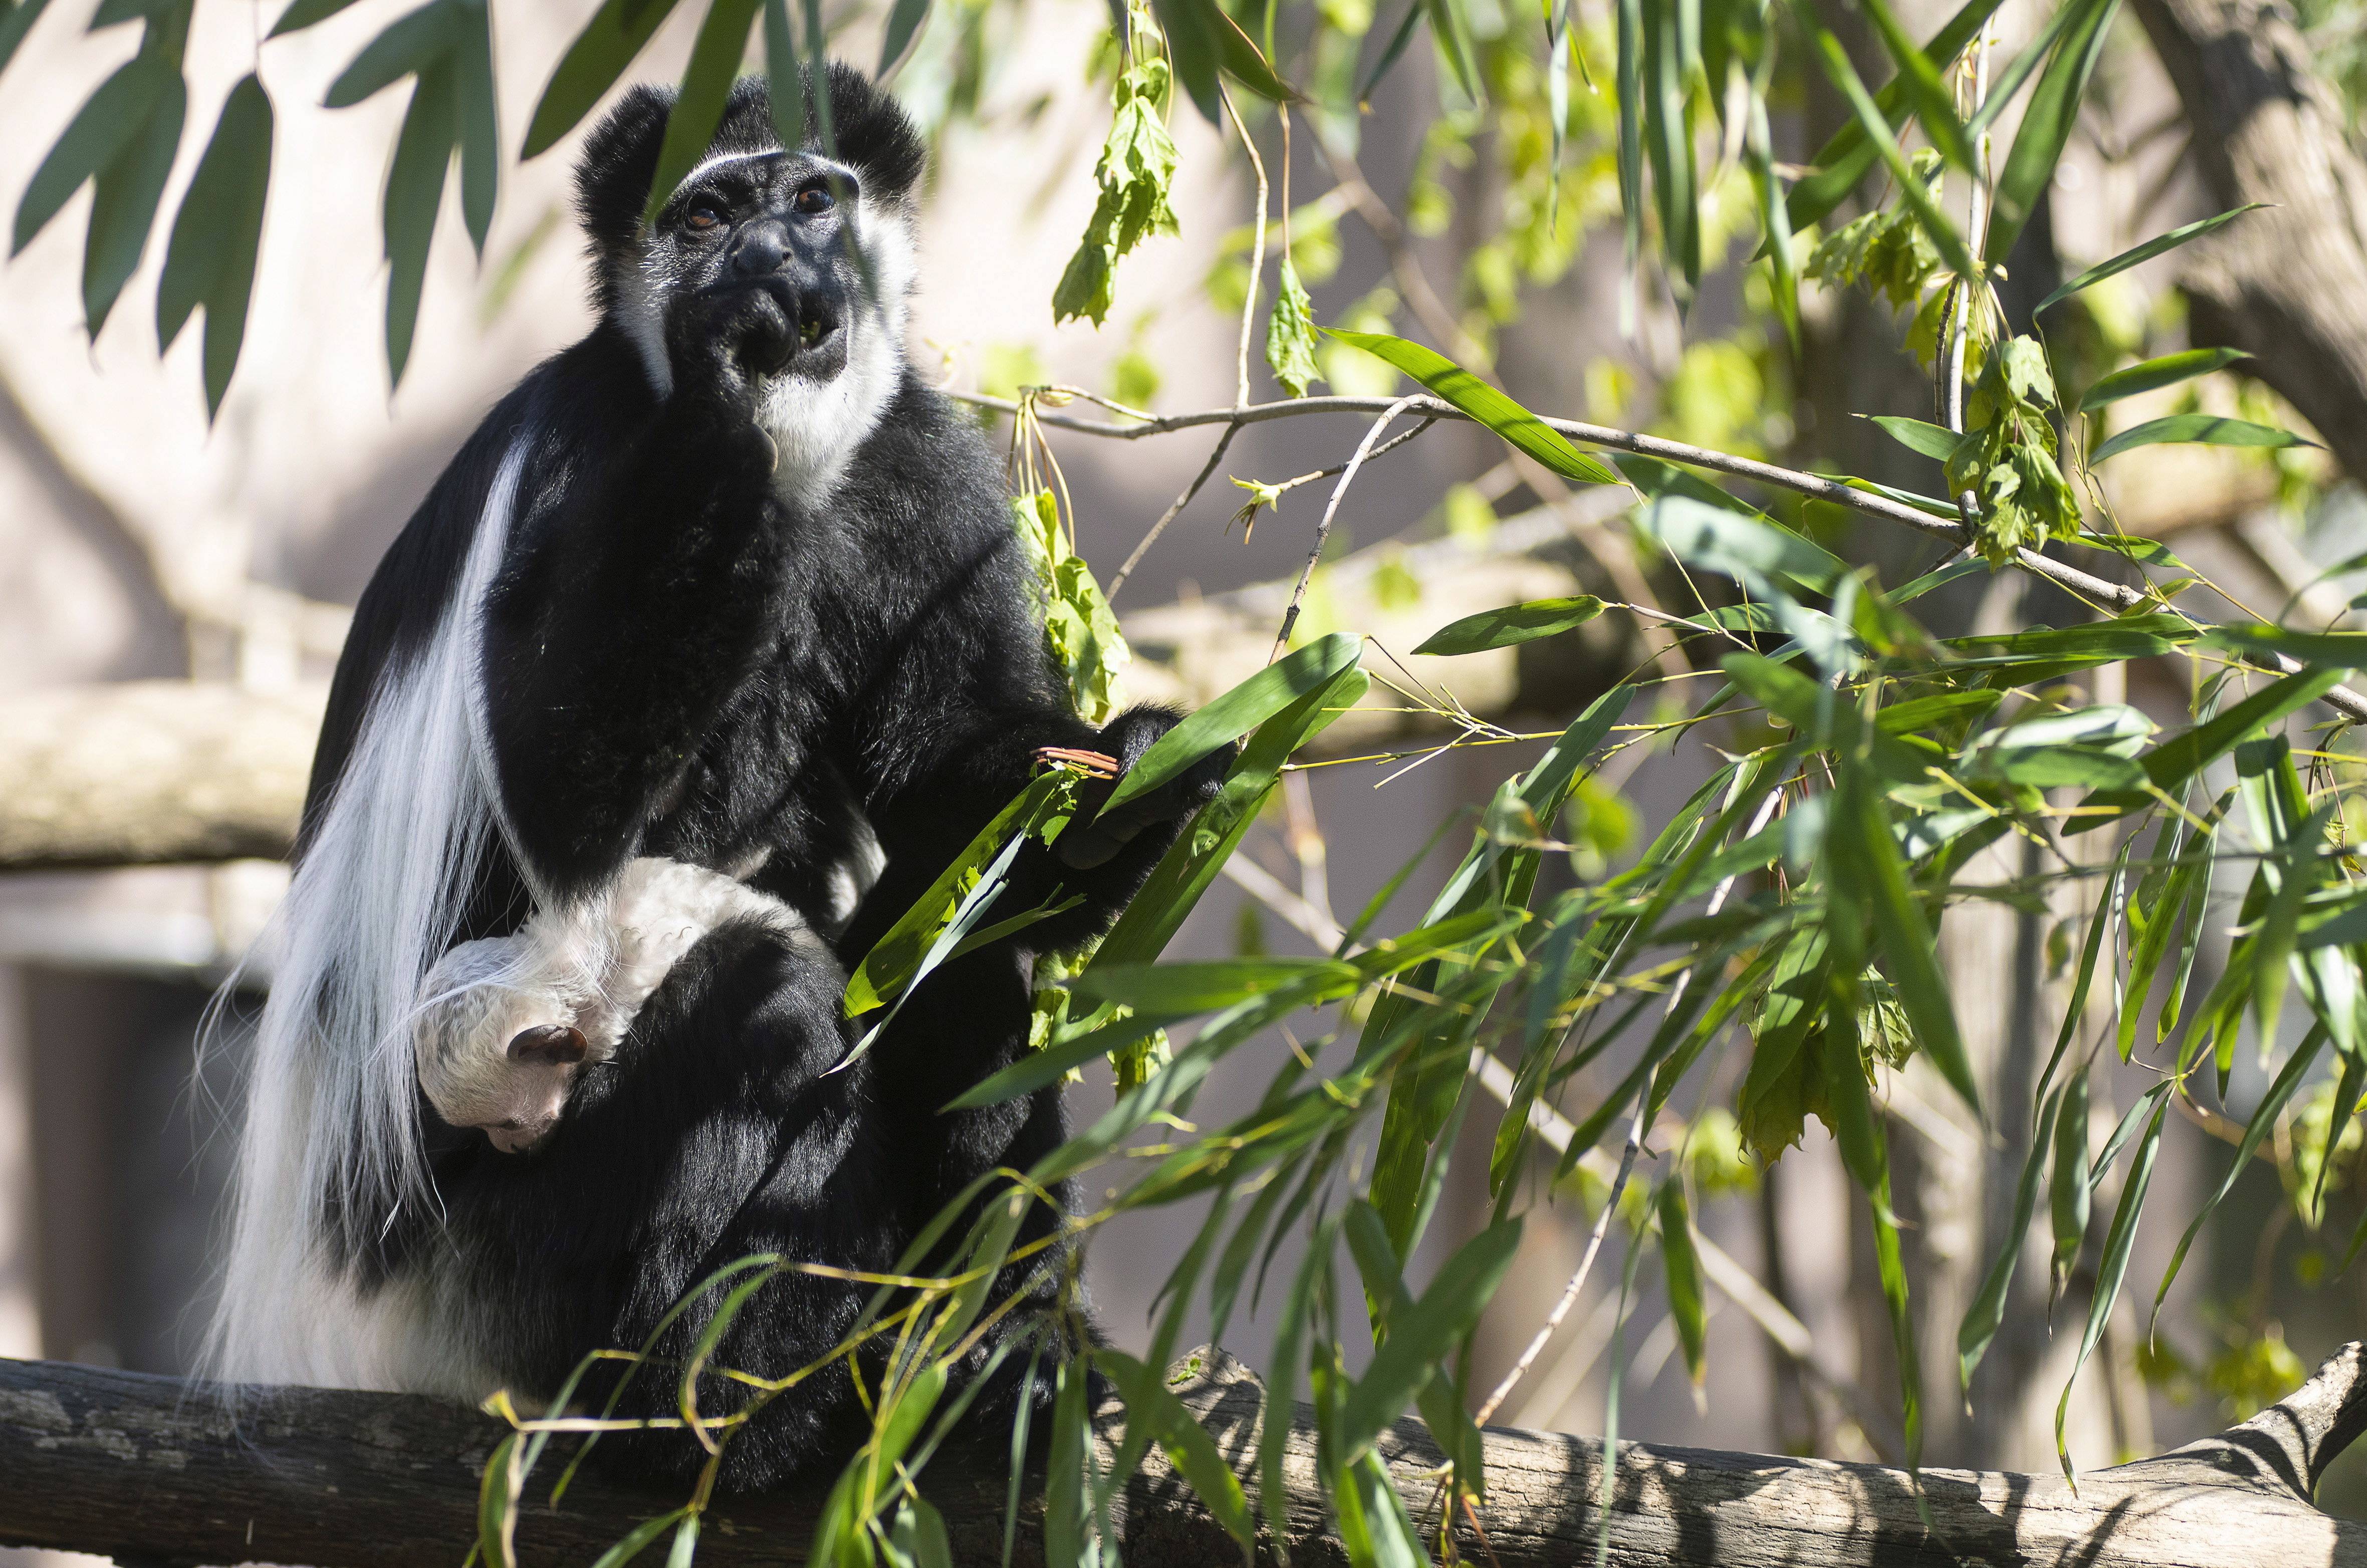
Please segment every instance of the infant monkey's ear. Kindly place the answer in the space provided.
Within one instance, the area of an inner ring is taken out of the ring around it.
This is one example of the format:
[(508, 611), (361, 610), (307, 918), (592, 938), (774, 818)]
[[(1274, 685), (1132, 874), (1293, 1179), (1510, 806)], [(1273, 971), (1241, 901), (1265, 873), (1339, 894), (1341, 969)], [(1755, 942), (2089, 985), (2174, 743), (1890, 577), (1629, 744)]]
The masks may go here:
[(507, 1054), (512, 1061), (558, 1066), (580, 1063), (587, 1054), (588, 1043), (581, 1030), (570, 1025), (546, 1024), (529, 1028), (517, 1033), (508, 1042)]

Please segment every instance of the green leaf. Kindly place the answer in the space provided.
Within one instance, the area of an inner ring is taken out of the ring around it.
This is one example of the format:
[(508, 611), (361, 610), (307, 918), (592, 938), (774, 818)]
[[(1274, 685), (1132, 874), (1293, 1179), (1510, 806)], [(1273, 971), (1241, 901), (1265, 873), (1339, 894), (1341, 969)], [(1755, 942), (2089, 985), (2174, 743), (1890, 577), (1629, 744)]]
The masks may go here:
[(309, 28), (339, 14), (354, 4), (356, 0), (292, 0), (266, 35), (266, 40)]
[(1976, 173), (1975, 158), (1965, 130), (1955, 116), (1953, 95), (1933, 62), (1916, 48), (1886, 0), (1860, 0), (1860, 7), (1870, 20), (1898, 69), (1897, 83), (1933, 145), (1949, 163), (1968, 174)]
[(549, 149), (580, 122), (616, 83), (674, 8), (677, 0), (605, 0), (557, 65), (533, 113), (519, 155), (529, 159)]
[(705, 156), (722, 120), (727, 101), (762, 0), (712, 0), (692, 48), (676, 99), (667, 118), (665, 132), (641, 220), (644, 228), (653, 225), (682, 180)]
[(677, 1527), (689, 1512), (685, 1506), (642, 1521), (594, 1561), (591, 1568), (623, 1568), (660, 1536)]
[(1637, 518), (1639, 525), (1669, 553), (1689, 565), (1734, 576), (1762, 594), (1778, 591), (1785, 581), (1818, 592), (1828, 592), (1848, 570), (1839, 558), (1795, 533), (1730, 505), (1713, 505), (1689, 494), (1670, 493), (1661, 495)]
[(459, 0), (434, 0), (391, 23), (362, 51), (329, 87), (323, 107), (341, 109), (361, 102), (408, 75), (424, 74), (462, 45), (464, 20)]
[(1118, 1350), (1104, 1348), (1093, 1351), (1093, 1359), (1116, 1385), (1126, 1404), (1130, 1441), (1136, 1423), (1146, 1425), (1207, 1511), (1247, 1551), (1254, 1547), (1254, 1528), (1240, 1483), (1208, 1432), (1164, 1385), (1163, 1375)]
[(185, 193), (169, 240), (158, 288), (157, 325), (160, 355), (172, 344), (198, 304), (207, 308), (204, 377), (210, 418), (218, 411), (235, 367), (249, 306), (270, 175), (274, 132), (273, 107), (257, 76), (249, 73), (227, 96), (212, 136)]
[(15, 220), (12, 254), (19, 254), (77, 190), (123, 154), (142, 131), (153, 107), (168, 90), (167, 78), (177, 83), (180, 73), (160, 54), (142, 51), (114, 73), (94, 93), (70, 122), (35, 172), (19, 202)]
[[(2208, 233), (2266, 204), (2254, 202), (2181, 227), (2140, 244), (2087, 270), (2053, 290), (2036, 308), (2033, 315), (2043, 313), (2047, 308), (2109, 277)], [(2075, 7), (2066, 6), (2063, 15), (2071, 15)]]
[(454, 80), (450, 68), (436, 62), (419, 75), (398, 139), (383, 202), (385, 246), (390, 265), (386, 324), (388, 357), (392, 381), (399, 386), (411, 350), (429, 251), (456, 137)]
[(1361, 638), (1335, 632), (1320, 637), (1257, 672), (1184, 719), (1147, 750), (1120, 781), (1103, 809), (1107, 812), (1180, 776), (1202, 759), (1230, 744), (1317, 687), (1327, 684), (1361, 658)]
[(2001, 1325), (2015, 1269), (2035, 1210), (2036, 1191), (2045, 1153), (2050, 1148), (2061, 1090), (2047, 1093), (2040, 1110), (2016, 1190), (2012, 1221), (2002, 1234), (1997, 1255), (1971, 1307), (1965, 1315), (1958, 1335), (1960, 1386), (1969, 1394), (1971, 1378)]
[(1660, 1184), (1658, 1206), (1670, 1308), (1677, 1327), (1690, 1378), (1696, 1391), (1703, 1389), (1705, 1377), (1705, 1306), (1694, 1235), (1682, 1180), (1673, 1175)]
[(1309, 384), (1319, 378), (1314, 353), (1318, 331), (1313, 319), (1311, 301), (1290, 255), (1285, 254), (1280, 262), (1277, 294), (1269, 319), (1264, 350), (1266, 361), (1277, 385), (1291, 398), (1304, 397)]
[(1698, 284), (1701, 268), (1701, 245), (1693, 132), (1684, 109), (1691, 85), (1679, 36), (1685, 0), (1643, 0), (1644, 78), (1647, 89), (1646, 151), (1651, 165), (1656, 207), (1660, 225), (1663, 249), (1676, 266), (1670, 282), (1682, 299), (1689, 299)]
[(2090, 1221), (2090, 1186), (2089, 1158), (2090, 1079), (2085, 1067), (2075, 1073), (2062, 1089), (2053, 1138), (2053, 1159), (2049, 1182), (2051, 1224), (2053, 1238), (2049, 1275), (2049, 1308), (2061, 1292), (2085, 1241)]
[(1218, 73), (1219, 48), (1214, 15), (1217, 10), (1212, 0), (1150, 0), (1164, 37), (1174, 75), (1209, 125), (1223, 128)]
[(1995, 180), (1985, 259), (1993, 265), (2003, 262), (2054, 175), (2073, 129), (2092, 72), (2101, 54), (2120, 0), (2067, 0), (2066, 10), (2075, 13), (2037, 83), (2007, 161)]
[[(1835, 132), (1812, 160), (1813, 172), (1795, 183), (1787, 200), (1788, 227), (1795, 232), (1822, 220), (1851, 194), (1878, 155), (1862, 123), (1853, 118)], [(2001, 6), (2004, 0), (1967, 0), (1922, 50), (1925, 58), (1938, 71), (1948, 68)], [(1886, 125), (1894, 127), (1904, 123), (1908, 107), (1904, 83), (1895, 79), (1881, 90), (1874, 99)]]
[(481, 1478), (478, 1517), (477, 1554), (488, 1568), (515, 1568), (515, 1537), (518, 1500), (525, 1478), (518, 1461), (520, 1445), (526, 1434), (514, 1431), (504, 1436), (488, 1459)]
[(1101, 324), (1112, 305), (1116, 264), (1152, 233), (1178, 231), (1170, 197), (1179, 156), (1165, 118), (1172, 93), (1169, 65), (1146, 32), (1131, 40), (1126, 64), (1114, 82), (1112, 122), (1094, 169), (1099, 193), (1088, 228), (1053, 291), (1055, 322), (1083, 315)]
[(1423, 0), (1408, 0), (1397, 28), (1390, 34), (1387, 44), (1364, 83), (1357, 90), (1356, 102), (1360, 107), (1367, 106), (1372, 93), (1402, 56), (1424, 13)]
[(1094, 964), (1070, 981), (1070, 987), (1082, 995), (1135, 1008), (1138, 1011), (1173, 1017), (1216, 1010), (1287, 987), (1317, 982), (1319, 991), (1340, 986), (1352, 989), (1363, 982), (1363, 973), (1353, 964), (1328, 958), (1279, 958), (1235, 959), (1156, 964)]
[(1478, 104), (1487, 101), (1483, 84), (1475, 62), (1473, 42), (1457, 0), (1421, 0), (1422, 7), (1430, 19), (1433, 37), (1441, 56), (1446, 61), (1465, 96)]
[(844, 1014), (852, 1019), (877, 1010), (914, 984), (920, 967), (954, 923), (966, 898), (982, 885), (991, 863), (1015, 840), (1038, 828), (1073, 784), (1073, 776), (1057, 769), (1040, 774), (985, 825), (933, 882), (927, 891), (889, 927), (850, 976), (844, 997)]
[(186, 85), (177, 70), (169, 70), (161, 79), (154, 97), (130, 142), (96, 174), (84, 260), (83, 287), (87, 333), (95, 339), (139, 264), (176, 157), (186, 116)]
[(770, 112), (782, 147), (800, 147), (807, 135), (805, 89), (798, 48), (795, 39), (786, 0), (764, 0), (762, 15)]
[[(1976, 1115), (1982, 1115), (1978, 1089), (1933, 945), (1929, 922), (1911, 897), (1880, 790), (1852, 781), (1838, 793), (1828, 824), (1829, 843), (1848, 844), (1852, 861), (1863, 877), (1863, 889), (1874, 906), (1873, 938), (1887, 958), (1889, 973), (1921, 1051)], [(1844, 771), (1844, 780), (1851, 780), (1854, 768)]]
[(1474, 1327), (1517, 1250), (1522, 1227), (1519, 1217), (1494, 1223), (1457, 1250), (1440, 1268), (1432, 1283), (1409, 1311), (1392, 1314), (1387, 1341), (1376, 1351), (1365, 1374), (1348, 1393), (1333, 1439), (1336, 1452), (1351, 1462), (1362, 1455), (1411, 1403), (1438, 1363)]
[(481, 261), (497, 198), (500, 157), (496, 87), (492, 59), (489, 0), (451, 0), (459, 7), (458, 38), (453, 55), (456, 65), (463, 219), (474, 249)]
[(1561, 477), (1584, 483), (1616, 483), (1618, 477), (1602, 464), (1578, 452), (1557, 433), (1504, 393), (1429, 348), (1392, 335), (1326, 328), (1327, 334), (1376, 356), (1414, 379)]
[(1413, 650), (1417, 654), (1454, 656), (1510, 647), (1564, 632), (1594, 619), (1603, 612), (1603, 602), (1591, 596), (1531, 601), (1463, 617), (1441, 628)]
[(1965, 440), (1959, 434), (1929, 423), (1899, 416), (1875, 415), (1871, 420), (1902, 445), (1919, 454), (1945, 462)]
[(1952, 271), (1967, 279), (1979, 276), (1963, 237), (1937, 207), (1920, 177), (1916, 175), (1892, 132), (1885, 114), (1861, 81), (1838, 40), (1818, 24), (1804, 0), (1799, 8), (1804, 27), (1808, 29), (1820, 64), (1852, 107), (1873, 146), (1892, 172), (1900, 197), (1938, 248)]
[(2224, 368), (2229, 365), (2251, 357), (2243, 351), (2222, 347), (2187, 350), (2154, 358), (2099, 378), (2079, 400), (2077, 412), (2089, 412), (2119, 400), (2178, 383)]
[(0, 70), (5, 70), (29, 30), (44, 11), (50, 0), (17, 0), (16, 4), (0, 16)]
[(1784, 195), (1773, 168), (1772, 140), (1763, 93), (1754, 92), (1750, 95), (1746, 146), (1763, 235), (1762, 247), (1768, 259), (1774, 307), (1796, 355), (1801, 342), (1798, 302), (1798, 269), (1793, 248), (1793, 231)]
[(2367, 670), (2367, 633), (2304, 632), (2261, 624), (2230, 624), (2214, 627), (2199, 638), (2203, 644), (2246, 653), (2285, 656), (2304, 663), (2341, 671)]
[(2088, 461), (2091, 467), (2128, 450), (2158, 444), (2197, 444), (2241, 447), (2271, 447), (2314, 446), (2317, 445), (2288, 431), (2240, 420), (2201, 413), (2185, 413), (2151, 420), (2112, 436), (2097, 448)]
[[(2170, 737), (2142, 759), (2148, 778), (2155, 788), (2171, 792), (2208, 764), (2264, 727), (2283, 718), (2326, 693), (2339, 682), (2340, 671), (2312, 668), (2285, 676), (2237, 703), (2206, 722)], [(2088, 796), (2062, 829), (2067, 835), (2089, 831), (2115, 819), (2113, 813), (2098, 808), (2141, 809), (2153, 802), (2148, 795), (2132, 792), (2114, 792)]]
[(2067, 1480), (2074, 1476), (2065, 1436), (2070, 1393), (2079, 1373), (2108, 1322), (2124, 1280), (2158, 1148), (2163, 1120), (2168, 1111), (2169, 1084), (2164, 1082), (2153, 1092), (2160, 1096), (2140, 1143), (2105, 1240), (2080, 1348), (2058, 1404), (2055, 1422), (2056, 1447)]
[(895, 0), (883, 33), (881, 56), (874, 76), (884, 83), (903, 64), (930, 15), (931, 0)]

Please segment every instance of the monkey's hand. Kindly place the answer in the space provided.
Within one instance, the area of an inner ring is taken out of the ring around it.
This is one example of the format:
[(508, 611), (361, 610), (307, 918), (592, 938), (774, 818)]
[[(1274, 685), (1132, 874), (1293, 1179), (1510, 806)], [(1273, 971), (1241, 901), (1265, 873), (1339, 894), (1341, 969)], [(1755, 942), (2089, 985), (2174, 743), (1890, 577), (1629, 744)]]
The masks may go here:
[(674, 383), (670, 402), (714, 412), (734, 425), (753, 425), (764, 382), (777, 373), (795, 346), (795, 322), (772, 293), (763, 288), (746, 288), (720, 294), (691, 293), (672, 302), (665, 318), (666, 350)]
[(1147, 828), (1186, 818), (1214, 798), (1237, 754), (1237, 747), (1229, 744), (1203, 758), (1180, 775), (1106, 813), (1101, 808), (1144, 752), (1178, 722), (1176, 714), (1160, 707), (1139, 707), (1119, 716), (1102, 731), (1099, 746), (1119, 763), (1115, 777), (1088, 779), (1080, 786), (1078, 814), (1052, 847), (1064, 865), (1083, 871), (1103, 865)]

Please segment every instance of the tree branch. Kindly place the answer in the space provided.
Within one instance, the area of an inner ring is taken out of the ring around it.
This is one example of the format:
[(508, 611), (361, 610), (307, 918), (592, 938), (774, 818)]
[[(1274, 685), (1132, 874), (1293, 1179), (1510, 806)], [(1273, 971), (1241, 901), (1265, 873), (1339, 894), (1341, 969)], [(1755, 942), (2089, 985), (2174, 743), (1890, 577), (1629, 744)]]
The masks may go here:
[[(506, 1427), (461, 1404), (419, 1396), (303, 1389), (241, 1389), (235, 1425), (215, 1390), (164, 1377), (52, 1363), (0, 1361), (0, 1543), (91, 1551), (171, 1564), (260, 1561), (370, 1568), (457, 1560), (475, 1535), (480, 1470)], [(2308, 1501), (2324, 1466), (2367, 1425), (2361, 1346), (2350, 1345), (2293, 1395), (2241, 1426), (2155, 1460), (2086, 1474), (2075, 1495), (2056, 1476), (1927, 1470), (1920, 1478), (1932, 1531), (1918, 1518), (1915, 1482), (1898, 1470), (1774, 1456), (1622, 1444), (1607, 1532), (1610, 1561), (1625, 1568), (1697, 1568), (1750, 1562), (1837, 1568), (1916, 1561), (2077, 1562), (2090, 1568), (2248, 1568), (2262, 1562), (2367, 1565), (2367, 1525), (2328, 1517)], [(1458, 1528), (1465, 1560), (1512, 1568), (1587, 1561), (1594, 1549), (1601, 1445), (1577, 1437), (1490, 1427), (1486, 1435), (1485, 1539)], [(548, 1475), (530, 1480), (516, 1537), (522, 1564), (579, 1563), (682, 1497), (580, 1477), (561, 1509), (547, 1506)], [(1237, 1550), (1156, 1454), (1129, 1489), (1118, 1525), (1128, 1562), (1150, 1568), (1235, 1561)], [(700, 1532), (699, 1559), (712, 1568), (802, 1560), (821, 1497), (810, 1490), (719, 1501)], [(1263, 1393), (1246, 1367), (1206, 1349), (1179, 1362), (1169, 1383), (1255, 1495), (1254, 1464)], [(1004, 1479), (990, 1462), (967, 1469), (950, 1457), (926, 1472), (925, 1490), (945, 1516), (958, 1563), (1001, 1562)], [(1287, 1540), (1295, 1564), (1344, 1562), (1315, 1485), (1315, 1431), (1302, 1404), (1286, 1442)], [(1418, 1523), (1434, 1529), (1437, 1450), (1410, 1420), (1386, 1433), (1378, 1447)], [(1040, 1563), (1040, 1504), (1023, 1509), (1015, 1562)], [(1095, 1419), (1104, 1464), (1122, 1436), (1124, 1413), (1111, 1406)]]
[(2255, 356), (2245, 368), (2285, 398), (2316, 427), (2351, 477), (2367, 483), (2367, 166), (2349, 140), (2347, 116), (2312, 67), (2310, 50), (2283, 5), (2268, 0), (2139, 0), (2136, 12), (2180, 96), (2193, 130), (2191, 152), (2217, 205), (2272, 204), (2189, 249), (2178, 279), (2190, 303), (2190, 334), (2195, 344), (2240, 347)]

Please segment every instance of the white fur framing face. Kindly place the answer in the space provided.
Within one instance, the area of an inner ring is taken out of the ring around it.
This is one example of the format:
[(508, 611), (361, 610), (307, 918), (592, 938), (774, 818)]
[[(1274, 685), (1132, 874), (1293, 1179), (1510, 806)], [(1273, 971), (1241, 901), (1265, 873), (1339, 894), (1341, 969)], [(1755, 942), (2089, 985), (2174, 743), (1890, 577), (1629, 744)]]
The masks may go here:
[[(794, 941), (815, 941), (789, 908), (721, 874), (667, 860), (646, 857), (631, 861), (611, 887), (580, 905), (539, 912), (513, 936), (466, 942), (447, 953), (423, 982), (413, 1039), (419, 1083), (439, 1115), (452, 1125), (483, 1129), (495, 1147), (507, 1154), (529, 1151), (554, 1130), (577, 1072), (610, 1060), (642, 1005), (692, 945), (726, 920), (752, 917)], [(575, 1044), (555, 1055), (543, 1042), (572, 1031)]]

